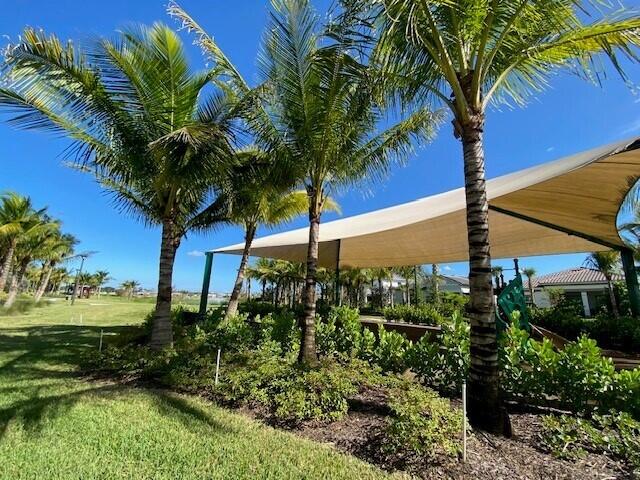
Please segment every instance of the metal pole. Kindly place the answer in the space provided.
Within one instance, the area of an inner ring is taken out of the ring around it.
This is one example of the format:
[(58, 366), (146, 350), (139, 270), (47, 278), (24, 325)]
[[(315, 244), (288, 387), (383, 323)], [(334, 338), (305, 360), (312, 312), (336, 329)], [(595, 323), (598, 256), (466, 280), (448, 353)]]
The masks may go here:
[(72, 294), (71, 301), (71, 305), (74, 305), (78, 287), (79, 279), (82, 274), (83, 265), (85, 260), (85, 256), (81, 256), (81, 264), (75, 280), (74, 287)]
[(640, 292), (634, 258), (632, 249), (624, 248), (620, 252), (623, 266), (630, 304), (633, 317), (640, 317)]
[(340, 254), (341, 240), (337, 240), (336, 266), (335, 271), (335, 294), (334, 292), (335, 300), (335, 306), (340, 306), (340, 302), (341, 298), (340, 291)]
[(463, 433), (462, 431), (463, 441), (463, 445), (462, 456), (463, 462), (466, 462), (467, 452), (467, 428), (466, 424), (467, 420), (467, 401), (466, 386), (466, 382), (463, 382), (462, 387), (462, 392), (463, 420), (462, 425)]
[(212, 270), (213, 260), (213, 252), (207, 252), (203, 280), (200, 303), (199, 310), (199, 315), (205, 315), (207, 310), (208, 298)]

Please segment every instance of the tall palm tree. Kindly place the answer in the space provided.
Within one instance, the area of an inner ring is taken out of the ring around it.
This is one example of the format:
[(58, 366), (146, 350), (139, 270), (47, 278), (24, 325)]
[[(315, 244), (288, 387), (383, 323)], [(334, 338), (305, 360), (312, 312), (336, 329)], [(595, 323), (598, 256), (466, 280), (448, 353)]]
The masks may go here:
[(394, 271), (404, 279), (405, 283), (405, 304), (410, 306), (411, 302), (411, 298), (410, 289), (411, 279), (413, 279), (415, 271), (415, 266), (403, 266), (394, 268)]
[(43, 225), (42, 218), (46, 211), (46, 208), (37, 211), (33, 209), (30, 197), (25, 197), (13, 192), (9, 192), (2, 195), (0, 199), (0, 236), (6, 243), (2, 265), (0, 267), (0, 292), (4, 290), (13, 265), (15, 255), (15, 251), (19, 242), (31, 235), (39, 234), (43, 229), (49, 228)]
[(76, 238), (68, 234), (59, 234), (52, 236), (45, 246), (42, 258), (43, 262), (41, 271), (39, 284), (35, 292), (34, 297), (35, 302), (39, 302), (46, 291), (50, 282), (52, 273), (55, 271), (57, 265), (68, 257), (72, 255), (75, 245), (79, 242)]
[(440, 303), (440, 278), (441, 280), (440, 274), (439, 265), (435, 264), (432, 264), (431, 282), (432, 294), (432, 300), (436, 303)]
[(530, 296), (531, 303), (534, 307), (535, 306), (534, 297), (533, 278), (536, 274), (536, 269), (532, 267), (527, 267), (529, 268), (524, 268), (522, 269), (522, 273), (527, 277), (528, 283), (528, 288)]
[(104, 187), (110, 191), (119, 209), (162, 229), (159, 261), (158, 291), (150, 344), (155, 350), (172, 344), (173, 334), (170, 319), (173, 268), (176, 252), (185, 234), (191, 230), (204, 230), (227, 217), (216, 200), (218, 182), (227, 173), (231, 157), (230, 135), (232, 128), (229, 105), (219, 89), (209, 95), (204, 90), (216, 76), (214, 69), (195, 74), (190, 70), (182, 42), (172, 30), (160, 23), (149, 27), (136, 27), (123, 31), (116, 41), (100, 40), (89, 52), (81, 51), (70, 42), (62, 43), (56, 36), (26, 28), (19, 44), (11, 46), (7, 51), (3, 68), (4, 85), (0, 90), (0, 107), (17, 114), (8, 121), (17, 126), (64, 134), (73, 141), (72, 158), (83, 170), (93, 173)]
[(619, 318), (620, 315), (617, 301), (613, 285), (613, 276), (619, 272), (620, 268), (620, 257), (619, 252), (611, 250), (611, 251), (592, 252), (585, 260), (584, 264), (590, 268), (596, 269), (604, 275), (606, 279), (609, 296), (613, 314), (615, 318)]
[(382, 308), (386, 305), (384, 285), (384, 280), (392, 280), (392, 269), (384, 267), (377, 267), (371, 269), (371, 278), (376, 280), (377, 284), (379, 300), (379, 307)]
[(216, 66), (227, 76), (229, 88), (248, 99), (252, 106), (248, 119), (252, 133), (260, 147), (285, 159), (290, 172), (304, 187), (308, 197), (309, 235), (304, 294), (304, 313), (300, 322), (303, 334), (299, 362), (316, 363), (315, 324), (316, 276), (321, 215), (326, 198), (339, 188), (352, 185), (366, 177), (374, 178), (384, 175), (392, 161), (404, 157), (409, 153), (412, 139), (428, 139), (438, 118), (424, 108), (381, 132), (376, 130), (384, 116), (383, 105), (376, 102), (381, 96), (377, 88), (377, 73), (367, 65), (360, 63), (351, 48), (339, 37), (324, 30), (308, 0), (271, 0), (271, 19), (266, 31), (260, 61), (263, 84), (252, 90), (215, 43), (186, 13), (172, 2), (168, 10), (198, 35), (198, 43), (205, 49)]
[[(471, 367), (469, 373), (469, 418), (474, 425), (495, 432), (510, 433), (507, 413), (500, 405), (498, 366), (497, 335), (491, 279), (491, 261), (489, 239), (489, 208), (485, 186), (484, 132), (486, 111), (489, 105), (501, 102), (524, 105), (527, 99), (548, 87), (550, 78), (558, 70), (570, 71), (592, 80), (598, 78), (599, 56), (608, 56), (617, 70), (622, 74), (621, 56), (635, 60), (634, 48), (640, 44), (640, 19), (634, 11), (607, 11), (608, 3), (574, 0), (538, 1), (534, 0), (466, 1), (408, 0), (342, 0), (347, 8), (346, 18), (360, 17), (364, 34), (353, 40), (372, 44), (371, 61), (385, 68), (383, 78), (407, 102), (446, 106), (453, 116), (453, 134), (462, 142), (467, 208), (467, 226), (470, 266)], [(349, 32), (360, 32), (350, 26)]]

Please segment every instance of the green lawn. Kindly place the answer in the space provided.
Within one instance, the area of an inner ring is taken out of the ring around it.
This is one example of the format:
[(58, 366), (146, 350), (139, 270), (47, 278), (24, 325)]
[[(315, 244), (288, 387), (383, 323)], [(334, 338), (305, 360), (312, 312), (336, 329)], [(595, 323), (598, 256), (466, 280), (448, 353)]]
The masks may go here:
[(79, 353), (84, 349), (97, 348), (101, 328), (108, 336), (128, 324), (140, 322), (152, 305), (145, 303), (103, 298), (79, 301), (73, 308), (61, 301), (16, 317), (0, 317), (0, 479), (51, 479), (136, 478), (170, 479), (343, 478), (389, 478), (386, 474), (354, 458), (337, 453), (329, 447), (301, 439), (217, 407), (204, 400), (165, 392), (127, 388), (105, 382), (84, 381), (77, 373)]

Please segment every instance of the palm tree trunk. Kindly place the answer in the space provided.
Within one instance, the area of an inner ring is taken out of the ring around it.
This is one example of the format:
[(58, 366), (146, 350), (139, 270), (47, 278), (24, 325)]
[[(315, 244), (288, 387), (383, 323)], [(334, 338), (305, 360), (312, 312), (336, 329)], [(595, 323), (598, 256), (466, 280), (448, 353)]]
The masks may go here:
[(237, 273), (236, 280), (230, 297), (225, 315), (225, 320), (233, 316), (237, 313), (240, 295), (250, 254), (251, 245), (256, 231), (255, 225), (247, 226), (245, 234), (245, 243), (241, 260)]
[(300, 326), (302, 331), (302, 341), (298, 361), (310, 364), (317, 364), (317, 357), (315, 337), (316, 291), (316, 279), (319, 245), (320, 214), (321, 210), (318, 195), (321, 193), (309, 188), (309, 198), (310, 202), (309, 215), (310, 226), (309, 227), (309, 237), (307, 257), (307, 266), (304, 290), (303, 292), (304, 312)]
[(497, 334), (494, 304), (489, 236), (489, 214), (485, 180), (485, 164), (483, 139), (484, 113), (472, 113), (470, 121), (461, 127), (461, 133), (463, 147), (466, 202), (466, 215), (469, 251), (470, 308), (471, 334), (469, 382), (469, 399), (468, 412), (471, 423), (475, 426), (494, 433), (510, 435), (511, 431), (509, 419), (500, 397)]
[(40, 301), (46, 290), (50, 280), (54, 265), (54, 262), (48, 261), (45, 266), (45, 271), (43, 272), (43, 276), (39, 286), (38, 287), (34, 296), (34, 299), (36, 303)]
[(4, 291), (11, 269), (14, 254), (17, 243), (17, 238), (13, 237), (11, 240), (8, 247), (2, 268), (0, 272), (0, 292)]
[(29, 260), (25, 260), (19, 264), (19, 270), (13, 275), (8, 294), (8, 296), (4, 304), (4, 308), (7, 309), (11, 307), (14, 303), (20, 291), (20, 288), (22, 284), (28, 264), (29, 264)]
[(608, 290), (614, 318), (618, 319), (620, 315), (616, 297), (615, 296), (615, 292), (613, 286), (613, 284), (610, 278), (608, 278), (607, 281)]
[[(176, 230), (176, 228), (172, 220), (165, 220), (162, 229), (162, 236), (160, 254), (158, 288), (156, 306), (153, 321), (150, 343), (150, 347), (155, 350), (159, 350), (172, 345), (173, 341), (173, 335), (171, 319), (172, 285), (173, 270), (176, 251), (180, 243), (181, 236)], [(130, 296), (134, 292), (131, 289)]]

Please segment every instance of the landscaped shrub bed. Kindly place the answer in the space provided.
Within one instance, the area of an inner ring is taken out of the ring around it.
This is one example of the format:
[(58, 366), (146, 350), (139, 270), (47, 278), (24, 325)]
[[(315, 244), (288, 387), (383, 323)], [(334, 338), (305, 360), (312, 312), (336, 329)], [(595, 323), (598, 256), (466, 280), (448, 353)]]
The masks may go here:
[(585, 335), (596, 340), (601, 348), (618, 350), (631, 353), (640, 353), (640, 323), (636, 318), (625, 316), (615, 318), (606, 312), (601, 312), (594, 318), (585, 318), (581, 317), (582, 306), (578, 303), (562, 299), (556, 306), (549, 308), (538, 308), (532, 310), (532, 323), (540, 326), (571, 340), (577, 340), (580, 336)]
[(468, 302), (468, 297), (454, 293), (446, 292), (441, 294), (437, 302), (423, 303), (416, 305), (401, 305), (384, 308), (382, 313), (386, 320), (413, 324), (440, 325), (444, 323), (454, 314), (464, 312), (466, 306)]
[[(386, 399), (386, 448), (391, 452), (406, 452), (429, 457), (438, 454), (454, 456), (459, 453), (460, 411), (452, 406), (446, 396), (457, 398), (469, 367), (469, 323), (459, 312), (442, 322), (442, 331), (436, 342), (424, 338), (414, 343), (397, 333), (381, 329), (375, 334), (362, 326), (354, 308), (333, 308), (328, 316), (317, 322), (317, 345), (320, 356), (319, 364), (313, 367), (297, 365), (300, 335), (295, 315), (286, 311), (256, 317), (248, 323), (246, 313), (224, 321), (220, 311), (211, 312), (206, 320), (195, 325), (184, 325), (184, 313), (177, 309), (172, 316), (176, 333), (174, 348), (158, 354), (138, 343), (109, 345), (102, 353), (92, 355), (89, 362), (93, 369), (151, 380), (169, 387), (205, 395), (223, 404), (253, 408), (273, 421), (293, 426), (307, 421), (334, 422), (349, 413), (351, 398), (371, 389)], [(500, 341), (501, 383), (507, 398), (524, 403), (558, 407), (588, 418), (625, 412), (626, 418), (640, 418), (640, 370), (616, 372), (610, 359), (602, 357), (595, 341), (584, 337), (557, 352), (548, 341), (538, 342), (530, 338), (527, 332), (512, 325)], [(551, 451), (563, 438), (562, 429), (549, 427), (544, 445)], [(617, 429), (624, 445), (637, 441), (637, 431), (617, 424), (609, 428)], [(219, 385), (215, 384), (216, 358), (219, 347), (222, 351)], [(420, 382), (397, 375), (410, 368)], [(632, 456), (621, 452), (617, 457), (632, 463)]]

